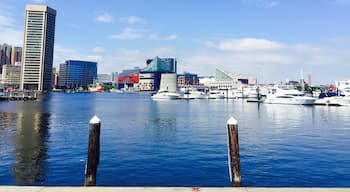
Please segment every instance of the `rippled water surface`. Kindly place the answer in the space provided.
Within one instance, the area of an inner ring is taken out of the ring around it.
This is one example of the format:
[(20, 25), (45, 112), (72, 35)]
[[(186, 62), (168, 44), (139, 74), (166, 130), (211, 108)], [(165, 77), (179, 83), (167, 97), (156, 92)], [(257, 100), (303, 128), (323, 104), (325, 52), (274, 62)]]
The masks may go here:
[(78, 93), (74, 94), (52, 93), (37, 101), (28, 102), (18, 101), (0, 101), (0, 185), (66, 185), (83, 186), (88, 134), (89, 120), (96, 114), (102, 120), (101, 135), (101, 154), (97, 177), (97, 185), (116, 186), (230, 186), (227, 159), (227, 135), (226, 122), (232, 115), (238, 120), (242, 179), (244, 186), (311, 186), (350, 187), (350, 107), (338, 107), (278, 105), (247, 103), (243, 100), (194, 100), (152, 101), (148, 95), (106, 93), (98, 94)]

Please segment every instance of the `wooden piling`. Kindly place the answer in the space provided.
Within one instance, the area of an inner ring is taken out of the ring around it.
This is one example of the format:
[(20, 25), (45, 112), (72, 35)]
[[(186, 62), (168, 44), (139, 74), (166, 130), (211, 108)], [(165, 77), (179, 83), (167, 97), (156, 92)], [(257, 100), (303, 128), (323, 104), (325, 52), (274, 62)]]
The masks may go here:
[(232, 117), (227, 121), (228, 137), (228, 156), (229, 170), (230, 178), (232, 185), (232, 186), (239, 187), (241, 186), (240, 162), (239, 146), (238, 137), (238, 127), (237, 120)]
[(89, 134), (88, 155), (85, 170), (85, 186), (95, 186), (96, 184), (96, 176), (100, 153), (100, 128), (101, 124), (100, 119), (96, 116), (94, 116), (90, 121)]

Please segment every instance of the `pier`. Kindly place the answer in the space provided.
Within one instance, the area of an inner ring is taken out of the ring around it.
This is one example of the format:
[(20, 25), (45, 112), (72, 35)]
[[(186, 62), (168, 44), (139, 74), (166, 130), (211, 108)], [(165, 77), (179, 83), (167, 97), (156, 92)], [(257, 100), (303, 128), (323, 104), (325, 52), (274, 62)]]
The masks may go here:
[(25, 100), (23, 101), (30, 100), (36, 100), (37, 98), (37, 93), (35, 92), (0, 92), (0, 100)]

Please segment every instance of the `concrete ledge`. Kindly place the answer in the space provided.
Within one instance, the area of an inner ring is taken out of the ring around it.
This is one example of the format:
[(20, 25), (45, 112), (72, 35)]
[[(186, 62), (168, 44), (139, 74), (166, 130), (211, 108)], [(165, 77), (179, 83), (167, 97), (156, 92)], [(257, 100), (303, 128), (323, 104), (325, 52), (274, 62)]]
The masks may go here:
[(205, 188), (193, 187), (195, 188), (187, 187), (42, 187), (20, 186), (0, 186), (0, 191), (3, 192), (63, 192), (79, 192), (83, 191), (94, 192), (144, 192), (152, 191), (159, 192), (178, 192), (182, 191), (187, 192), (213, 192), (217, 191), (230, 192), (269, 192), (267, 191), (276, 192), (290, 192), (295, 191), (310, 192), (324, 192), (328, 191), (337, 192), (350, 192), (350, 188), (248, 188), (244, 187), (240, 188), (231, 188), (227, 187), (223, 188)]

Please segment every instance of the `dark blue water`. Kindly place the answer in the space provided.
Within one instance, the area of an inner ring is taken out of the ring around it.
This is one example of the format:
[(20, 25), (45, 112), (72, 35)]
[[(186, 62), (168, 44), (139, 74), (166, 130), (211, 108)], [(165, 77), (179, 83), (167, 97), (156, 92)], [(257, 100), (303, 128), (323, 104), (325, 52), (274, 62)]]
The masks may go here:
[(101, 137), (101, 155), (97, 178), (97, 185), (112, 186), (230, 186), (227, 159), (227, 136), (226, 122), (232, 115), (238, 120), (242, 179), (244, 186), (311, 186), (350, 187), (350, 107), (328, 107), (318, 106), (312, 107), (247, 103), (243, 100), (195, 100), (153, 101), (146, 95), (132, 95), (108, 93), (98, 94), (79, 93), (75, 94), (51, 93), (39, 101), (26, 102), (20, 101), (0, 101), (0, 185), (65, 185), (82, 186), (84, 182), (84, 174), (87, 145), (89, 121), (95, 114), (102, 120)]

